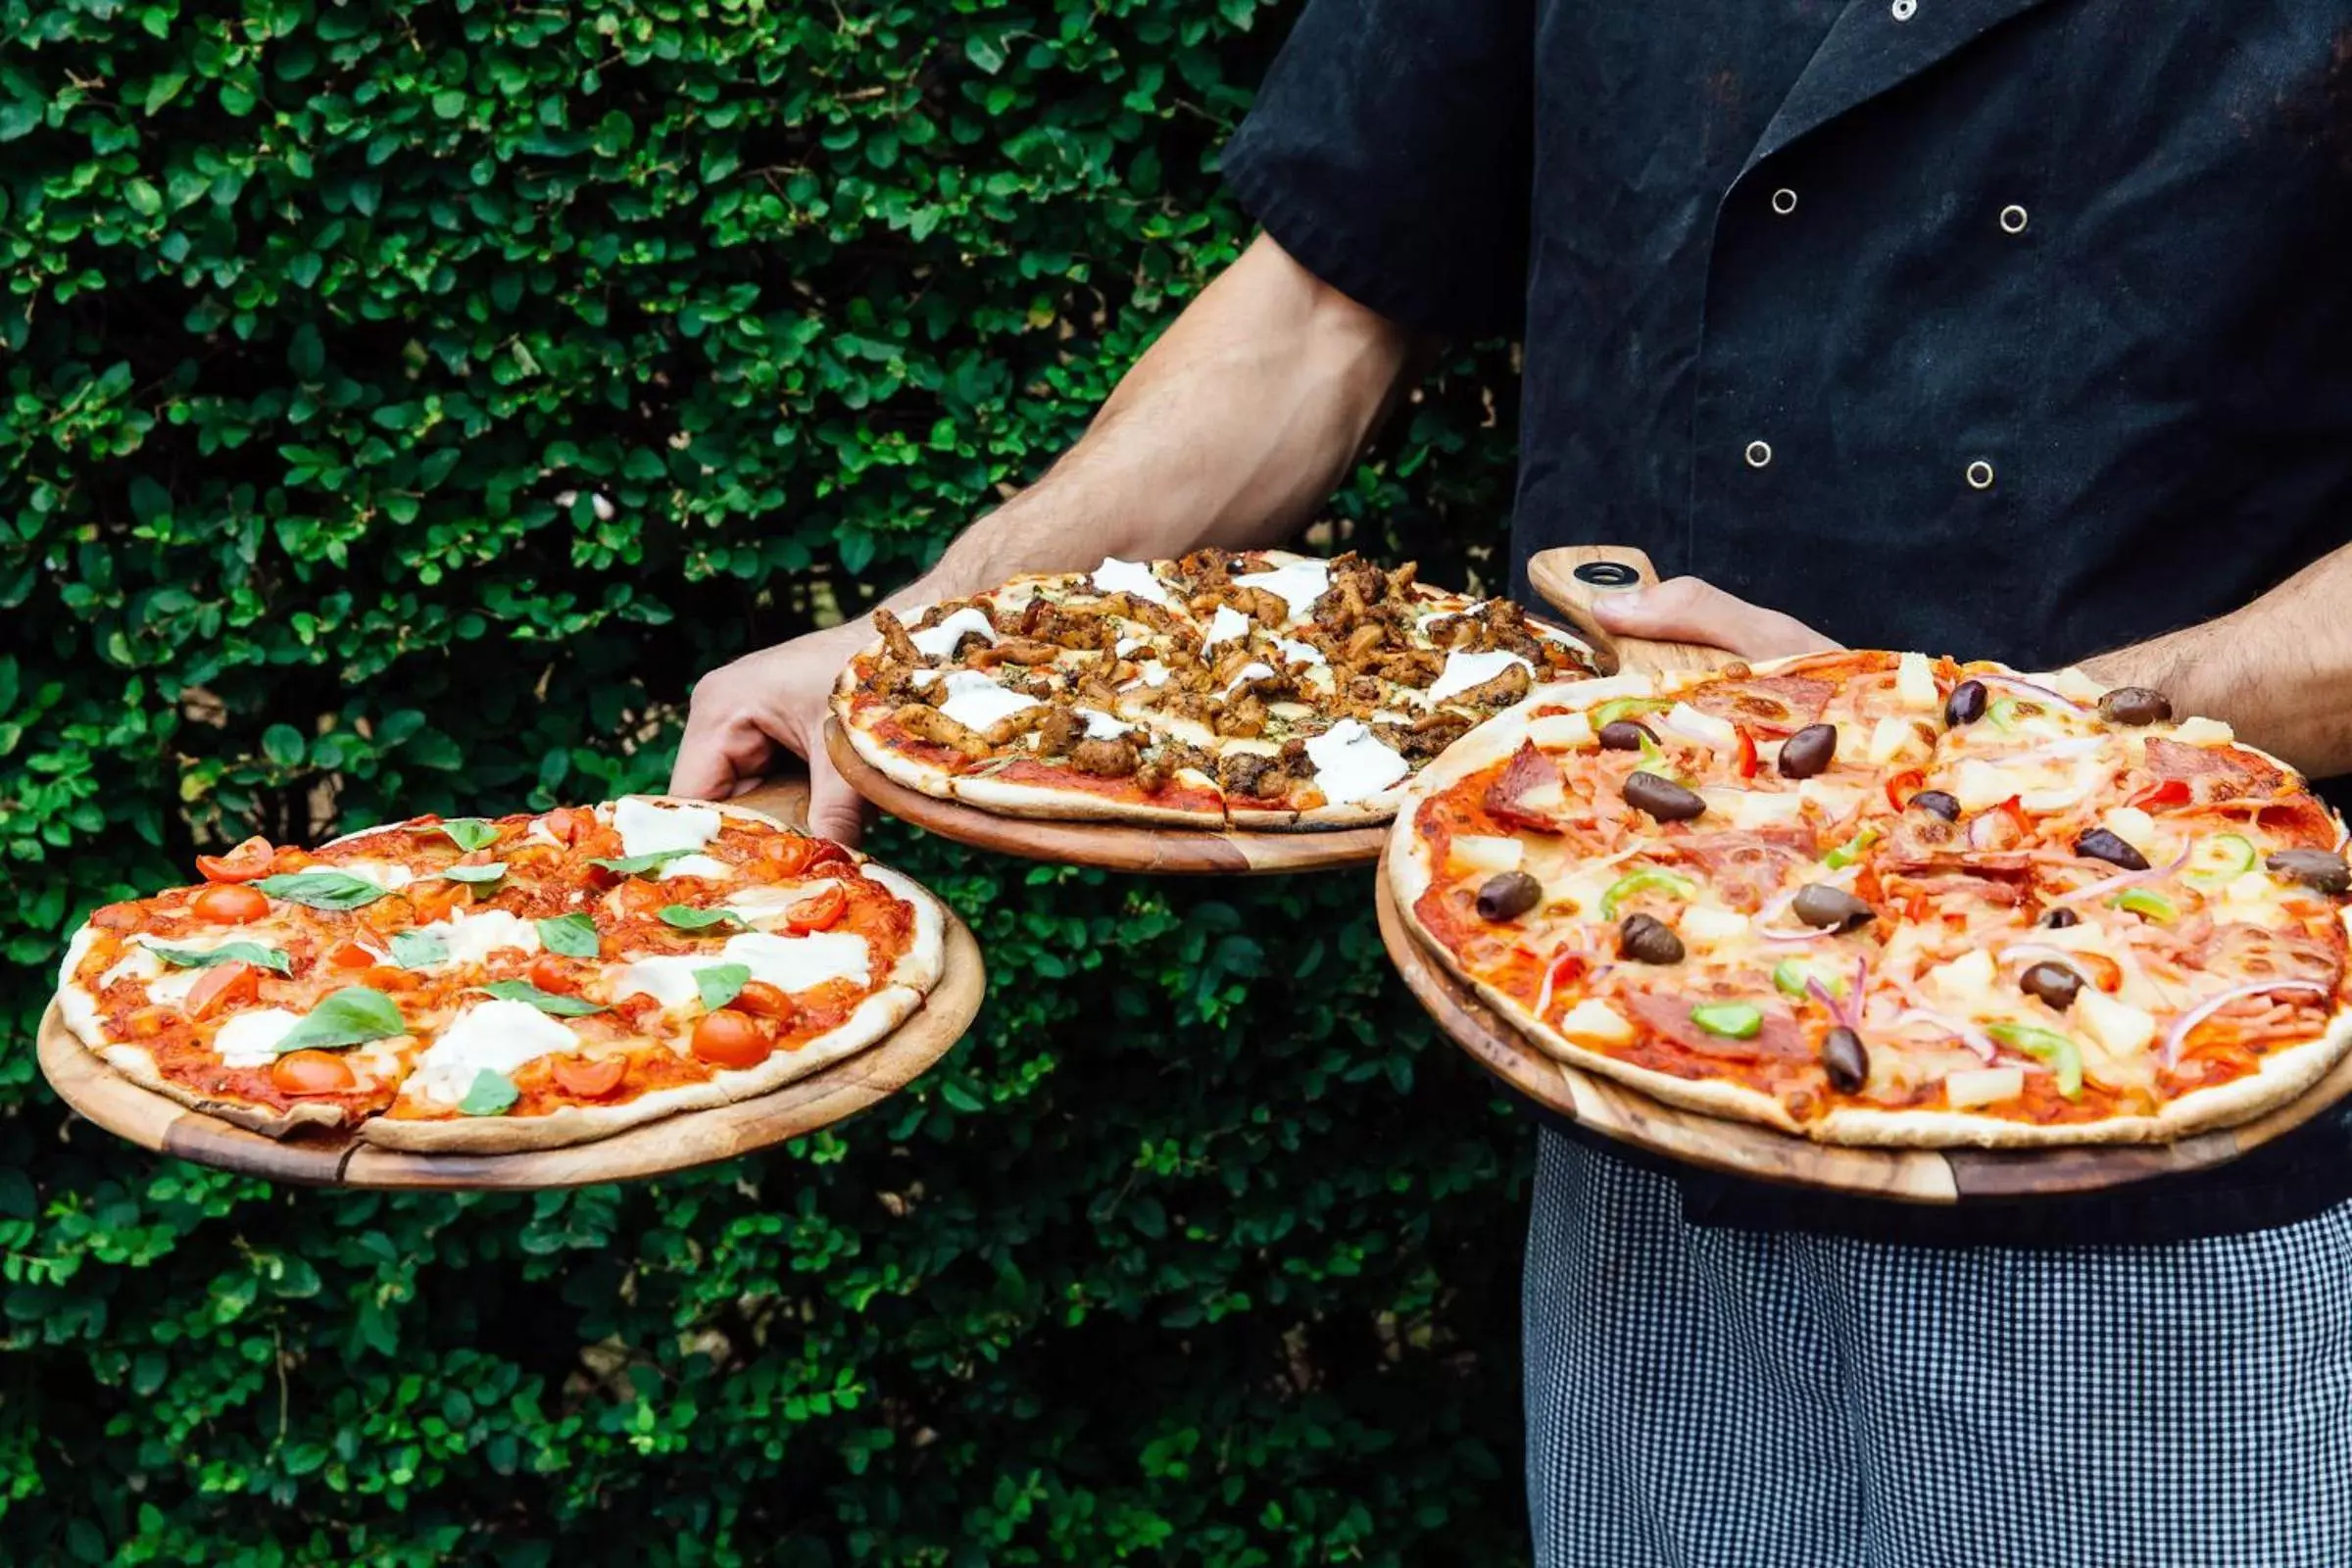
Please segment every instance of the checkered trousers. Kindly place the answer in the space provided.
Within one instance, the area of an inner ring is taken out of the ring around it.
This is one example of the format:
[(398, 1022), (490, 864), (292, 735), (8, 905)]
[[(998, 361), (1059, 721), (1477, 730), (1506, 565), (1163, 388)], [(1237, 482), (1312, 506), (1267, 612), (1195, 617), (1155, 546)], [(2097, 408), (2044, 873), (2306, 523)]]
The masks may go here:
[(2352, 1203), (2277, 1230), (2163, 1246), (2054, 1251), (1916, 1249), (1840, 1237), (1722, 1230), (1686, 1223), (1674, 1183), (1545, 1131), (1524, 1281), (1530, 1497), (1539, 1568), (2345, 1568), (2352, 1563)]

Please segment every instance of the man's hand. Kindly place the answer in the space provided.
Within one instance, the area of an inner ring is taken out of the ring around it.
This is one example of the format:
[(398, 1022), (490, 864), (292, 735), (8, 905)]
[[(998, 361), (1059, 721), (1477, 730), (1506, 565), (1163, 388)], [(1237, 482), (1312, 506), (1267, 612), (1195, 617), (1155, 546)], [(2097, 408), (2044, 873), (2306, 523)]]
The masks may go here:
[(771, 770), (786, 751), (807, 760), (810, 778), (809, 830), (854, 845), (860, 835), (865, 815), (863, 804), (833, 767), (821, 742), (829, 696), (843, 666), (870, 635), (863, 620), (812, 633), (745, 657), (705, 675), (693, 688), (688, 720), (670, 782), (670, 793), (691, 798), (724, 799), (747, 790)]
[(1593, 603), (1596, 618), (1611, 633), (1653, 641), (1692, 643), (1724, 649), (1744, 660), (1762, 660), (1834, 650), (1841, 646), (1788, 615), (1750, 604), (1697, 578), (1686, 576), (1665, 581), (1652, 588), (1598, 596)]

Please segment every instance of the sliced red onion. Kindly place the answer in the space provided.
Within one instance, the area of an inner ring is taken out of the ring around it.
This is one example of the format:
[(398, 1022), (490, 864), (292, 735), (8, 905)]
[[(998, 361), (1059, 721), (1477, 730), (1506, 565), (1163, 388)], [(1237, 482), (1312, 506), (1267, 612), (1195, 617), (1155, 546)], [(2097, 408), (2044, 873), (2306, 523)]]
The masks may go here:
[(2056, 895), (2051, 902), (2061, 904), (2073, 904), (2137, 884), (2173, 875), (2186, 865), (2193, 851), (2185, 848), (2175, 860), (2163, 866), (2120, 874), (2070, 892)]
[(2054, 704), (2066, 710), (2080, 714), (2091, 711), (2088, 708), (2066, 697), (2052, 689), (2009, 675), (1995, 674), (1984, 674), (1973, 677), (1988, 685), (1995, 685), (2033, 694), (2038, 698)]
[(1969, 823), (1966, 832), (1966, 840), (1971, 849), (1989, 850), (1995, 848), (1990, 841), (1994, 832), (2003, 819), (2000, 813), (1991, 811), (1978, 813)]
[(2180, 1018), (2166, 1037), (2162, 1054), (2162, 1064), (2168, 1071), (2177, 1065), (2180, 1047), (2195, 1028), (2226, 1006), (2248, 997), (2283, 990), (2313, 992), (2325, 996), (2331, 990), (2328, 985), (2315, 981), (2291, 979), (2275, 979), (2230, 989), (2209, 999)]
[(1998, 1053), (1992, 1041), (1981, 1031), (1923, 1008), (1915, 1007), (1904, 1011), (1893, 1020), (1895, 1028), (1914, 1022), (1924, 1022), (1958, 1039), (1987, 1064), (1995, 1063)]
[(2072, 966), (2080, 961), (2081, 956), (2069, 950), (2050, 945), (2034, 943), (2019, 943), (2000, 950), (1996, 956), (1997, 961), (2006, 962), (2020, 958), (2033, 962), (2039, 961), (2059, 961)]
[(1663, 713), (1654, 715), (1655, 721), (1659, 727), (1710, 751), (1719, 750), (1722, 744), (1718, 736), (1704, 732), (1698, 728), (1677, 718), (1675, 709), (1670, 709)]
[(1859, 1019), (1855, 1012), (1817, 979), (1808, 977), (1806, 984), (1807, 993), (1821, 1003), (1838, 1024), (1859, 1034), (1860, 1030)]

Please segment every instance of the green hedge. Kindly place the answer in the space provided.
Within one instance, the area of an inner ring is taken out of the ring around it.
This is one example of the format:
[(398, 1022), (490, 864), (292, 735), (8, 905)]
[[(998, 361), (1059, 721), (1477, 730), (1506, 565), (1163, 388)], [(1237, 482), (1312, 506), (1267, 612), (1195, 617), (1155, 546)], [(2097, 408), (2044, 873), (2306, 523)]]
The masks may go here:
[[(1250, 0), (854, 0), (581, 5), (0, 0), (0, 843), (12, 890), (0, 916), (0, 1556), (11, 1562), (815, 1564), (1507, 1562), (1520, 1555), (1516, 1296), (1527, 1135), (1387, 974), (1358, 874), (1206, 886), (1036, 868), (887, 830), (878, 847), (945, 892), (983, 936), (996, 984), (977, 1033), (914, 1090), (856, 1122), (761, 1157), (653, 1186), (480, 1200), (291, 1192), (146, 1156), (70, 1119), (36, 1076), (30, 1035), (62, 935), (93, 903), (183, 878), (188, 856), (258, 830), (290, 840), (411, 811), (537, 808), (661, 782), (691, 678), (736, 653), (856, 610), (1067, 444), (1114, 376), (1244, 237), (1213, 160), (1291, 17)], [(1497, 543), (1510, 459), (1484, 388), (1509, 383), (1493, 351), (1458, 358), (1335, 505), (1343, 532), (1458, 578)]]

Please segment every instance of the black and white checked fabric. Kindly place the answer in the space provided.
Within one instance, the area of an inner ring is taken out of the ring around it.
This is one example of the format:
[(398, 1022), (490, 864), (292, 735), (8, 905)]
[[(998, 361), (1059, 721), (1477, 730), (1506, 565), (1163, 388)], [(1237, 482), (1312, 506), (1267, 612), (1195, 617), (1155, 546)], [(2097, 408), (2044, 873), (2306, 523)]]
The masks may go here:
[(1674, 1183), (1545, 1131), (1524, 1281), (1530, 1494), (1538, 1568), (2319, 1568), (2352, 1566), (2352, 1203), (2276, 1230), (2156, 1247), (2054, 1251), (1916, 1249), (1842, 1237), (1724, 1230), (1686, 1223)]

